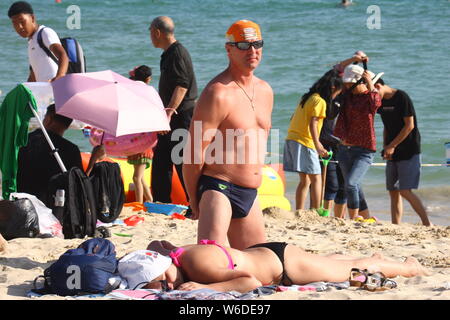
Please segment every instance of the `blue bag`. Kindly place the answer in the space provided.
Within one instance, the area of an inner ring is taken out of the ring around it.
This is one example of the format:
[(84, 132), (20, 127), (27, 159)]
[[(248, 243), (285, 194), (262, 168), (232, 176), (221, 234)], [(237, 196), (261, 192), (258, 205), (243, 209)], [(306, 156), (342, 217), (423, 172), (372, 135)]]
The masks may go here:
[[(116, 272), (118, 263), (115, 250), (113, 243), (106, 239), (102, 238), (93, 238), (82, 243), (78, 248), (68, 250), (54, 263), (44, 271), (44, 275), (35, 279), (33, 292), (41, 294), (55, 294), (63, 296), (68, 296), (88, 294), (108, 293), (113, 289), (107, 280), (114, 277)], [(36, 280), (42, 276), (45, 280), (43, 289), (36, 289)]]

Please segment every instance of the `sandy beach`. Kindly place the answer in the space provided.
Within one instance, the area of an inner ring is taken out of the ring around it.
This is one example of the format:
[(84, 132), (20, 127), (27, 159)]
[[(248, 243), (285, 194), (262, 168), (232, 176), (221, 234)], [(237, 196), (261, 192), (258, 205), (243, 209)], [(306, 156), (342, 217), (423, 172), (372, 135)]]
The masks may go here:
[[(446, 300), (450, 299), (450, 227), (435, 226), (431, 228), (405, 223), (401, 225), (393, 225), (389, 222), (383, 221), (371, 224), (317, 216), (314, 212), (306, 211), (289, 212), (274, 208), (265, 210), (265, 218), (268, 241), (285, 241), (300, 246), (310, 252), (321, 254), (339, 253), (365, 257), (379, 251), (387, 257), (401, 262), (408, 256), (413, 256), (432, 271), (432, 275), (427, 277), (417, 277), (408, 279), (400, 277), (395, 278), (399, 288), (375, 293), (353, 287), (343, 290), (331, 289), (325, 292), (297, 291), (288, 291), (260, 297), (259, 299), (282, 300), (295, 300), (299, 299), (316, 300), (346, 300), (350, 299), (363, 300), (406, 300), (427, 299)], [(39, 275), (66, 250), (74, 248), (85, 240), (79, 239), (64, 240), (59, 238), (37, 239), (13, 239), (7, 243), (6, 249), (0, 252), (0, 300), (43, 299), (66, 299), (65, 297), (47, 296), (36, 298), (27, 298), (26, 293), (32, 288), (33, 280)], [(180, 220), (158, 214), (142, 213), (146, 220), (135, 227), (114, 226), (110, 230), (113, 235), (110, 239), (116, 247), (117, 256), (121, 257), (134, 250), (145, 249), (150, 240), (165, 239), (177, 245), (195, 243), (197, 222), (190, 220)], [(124, 208), (119, 218), (124, 219), (136, 213), (130, 208)], [(133, 237), (118, 236), (113, 233), (129, 234)]]

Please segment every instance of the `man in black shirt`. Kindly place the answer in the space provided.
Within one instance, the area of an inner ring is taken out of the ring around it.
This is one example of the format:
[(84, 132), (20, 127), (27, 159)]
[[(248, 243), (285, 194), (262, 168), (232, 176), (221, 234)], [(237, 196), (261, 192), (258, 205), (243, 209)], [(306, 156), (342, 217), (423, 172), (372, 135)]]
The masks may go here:
[[(37, 129), (29, 134), (27, 145), (19, 150), (18, 158), (17, 191), (34, 195), (44, 203), (47, 201), (48, 184), (52, 176), (62, 172), (48, 143), (41, 129)], [(44, 126), (61, 159), (67, 170), (73, 167), (78, 167), (83, 170), (81, 155), (78, 146), (69, 141), (63, 137), (64, 132), (68, 129), (72, 121), (72, 119), (56, 114), (54, 105), (50, 105), (43, 121)], [(88, 175), (96, 161), (105, 155), (104, 147), (97, 146), (93, 149), (90, 161), (87, 170)]]
[(383, 158), (387, 160), (386, 173), (386, 186), (390, 194), (391, 202), (391, 215), (393, 224), (400, 224), (403, 211), (402, 197), (405, 198), (420, 217), (424, 225), (429, 226), (431, 225), (425, 208), (418, 196), (412, 192), (412, 189), (417, 189), (420, 177), (420, 155), (421, 151), (420, 144), (420, 133), (418, 129), (416, 116), (413, 104), (407, 93), (401, 90), (392, 88), (387, 85), (380, 78), (375, 86), (378, 90), (382, 98), (382, 105), (378, 110), (384, 125), (384, 141)]
[(173, 165), (175, 164), (179, 179), (184, 189), (184, 184), (182, 172), (182, 163), (183, 151), (181, 147), (178, 153), (172, 159), (172, 151), (179, 141), (172, 141), (172, 135), (176, 129), (182, 129), (189, 130), (189, 128), (197, 95), (197, 86), (192, 63), (190, 55), (184, 46), (176, 40), (174, 33), (174, 24), (171, 18), (163, 16), (154, 19), (151, 24), (150, 29), (150, 35), (154, 47), (162, 49), (165, 52), (161, 55), (160, 68), (161, 73), (159, 84), (159, 93), (165, 107), (171, 128), (171, 133), (163, 133), (158, 135), (158, 142), (154, 150), (154, 155), (152, 165), (152, 176), (151, 187), (154, 200), (165, 203), (171, 203), (171, 185), (173, 169)]

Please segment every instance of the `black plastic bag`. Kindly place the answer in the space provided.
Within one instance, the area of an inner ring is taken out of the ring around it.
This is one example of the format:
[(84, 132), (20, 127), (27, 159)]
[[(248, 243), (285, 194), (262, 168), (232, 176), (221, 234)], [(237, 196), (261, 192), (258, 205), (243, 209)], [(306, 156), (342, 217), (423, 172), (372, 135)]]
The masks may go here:
[(39, 233), (39, 221), (37, 212), (31, 200), (26, 198), (13, 200), (14, 201), (4, 200), (0, 201), (0, 233), (7, 241), (15, 238), (35, 238)]

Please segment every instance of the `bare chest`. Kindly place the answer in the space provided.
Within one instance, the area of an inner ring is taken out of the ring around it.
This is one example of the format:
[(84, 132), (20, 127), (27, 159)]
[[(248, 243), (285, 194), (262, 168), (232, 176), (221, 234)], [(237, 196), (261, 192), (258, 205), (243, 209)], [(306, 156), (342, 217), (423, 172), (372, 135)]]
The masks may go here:
[(271, 107), (268, 102), (265, 101), (261, 98), (255, 98), (251, 100), (246, 96), (240, 94), (231, 99), (231, 97), (227, 102), (227, 108), (229, 111), (228, 115), (221, 124), (220, 129), (250, 130), (263, 130), (267, 132), (271, 126)]

